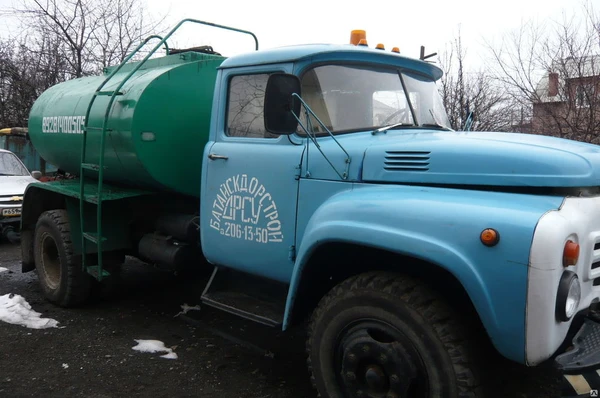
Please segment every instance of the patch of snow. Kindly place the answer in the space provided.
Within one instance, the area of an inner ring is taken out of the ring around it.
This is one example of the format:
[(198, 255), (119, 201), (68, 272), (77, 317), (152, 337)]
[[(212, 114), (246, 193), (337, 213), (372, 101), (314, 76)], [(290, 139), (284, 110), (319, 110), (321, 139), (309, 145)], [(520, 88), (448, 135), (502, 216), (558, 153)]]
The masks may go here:
[(0, 267), (0, 273), (3, 272), (9, 271), (8, 270), (8, 269), (3, 267)]
[(48, 318), (41, 318), (41, 313), (32, 310), (31, 306), (22, 296), (13, 294), (7, 294), (0, 297), (0, 320), (12, 324), (20, 325), (34, 329), (42, 329), (46, 328), (57, 327), (58, 321)]
[(151, 353), (166, 352), (166, 354), (161, 356), (161, 358), (172, 359), (177, 359), (178, 357), (176, 353), (170, 348), (167, 348), (162, 341), (156, 340), (150, 340), (134, 339), (138, 344), (131, 348), (134, 350)]
[(185, 314), (189, 311), (192, 310), (200, 310), (200, 305), (190, 306), (186, 303), (185, 302), (182, 306), (181, 304), (182, 311), (175, 315), (174, 317), (176, 317), (180, 315)]
[(172, 359), (178, 359), (178, 357), (176, 353), (172, 351), (169, 353), (161, 356), (161, 358)]
[(65, 370), (66, 369), (70, 366), (68, 364), (64, 363), (63, 362), (62, 366)]

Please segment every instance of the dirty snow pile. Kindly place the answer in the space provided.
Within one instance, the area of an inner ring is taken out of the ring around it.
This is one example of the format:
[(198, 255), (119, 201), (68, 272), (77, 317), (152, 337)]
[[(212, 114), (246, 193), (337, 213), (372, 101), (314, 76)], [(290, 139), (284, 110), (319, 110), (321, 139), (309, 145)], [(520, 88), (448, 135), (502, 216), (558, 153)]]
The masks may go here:
[(166, 352), (166, 354), (160, 356), (161, 358), (172, 359), (177, 359), (178, 357), (176, 353), (170, 348), (165, 347), (164, 342), (157, 340), (148, 340), (134, 339), (138, 344), (131, 348), (134, 350), (151, 353), (162, 352)]
[(0, 267), (0, 273), (3, 272), (9, 271), (8, 270), (8, 269), (3, 267)]
[(190, 307), (187, 303), (183, 303), (185, 304), (181, 305), (182, 311), (176, 314), (174, 317), (185, 314), (191, 310), (197, 310), (199, 311), (201, 309), (199, 305), (191, 306)]
[(22, 296), (13, 294), (7, 294), (0, 297), (0, 320), (12, 324), (20, 325), (34, 329), (42, 329), (46, 328), (57, 327), (58, 322), (56, 320), (48, 318), (41, 318), (41, 313), (32, 310), (31, 306)]

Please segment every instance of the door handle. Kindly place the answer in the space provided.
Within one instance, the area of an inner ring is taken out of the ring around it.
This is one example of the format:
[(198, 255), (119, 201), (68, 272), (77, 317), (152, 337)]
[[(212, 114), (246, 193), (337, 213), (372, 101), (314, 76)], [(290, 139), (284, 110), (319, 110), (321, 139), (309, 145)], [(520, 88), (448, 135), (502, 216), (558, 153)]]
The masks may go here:
[(212, 153), (208, 155), (208, 158), (212, 160), (219, 160), (217, 159), (227, 160), (228, 158), (228, 157), (223, 155), (213, 154)]

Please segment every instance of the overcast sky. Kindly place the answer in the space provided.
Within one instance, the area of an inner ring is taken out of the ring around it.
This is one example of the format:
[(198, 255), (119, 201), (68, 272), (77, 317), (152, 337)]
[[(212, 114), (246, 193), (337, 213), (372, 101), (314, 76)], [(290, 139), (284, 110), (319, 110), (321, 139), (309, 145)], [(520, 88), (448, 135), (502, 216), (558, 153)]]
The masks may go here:
[[(400, 47), (402, 53), (411, 56), (418, 56), (420, 46), (425, 45), (427, 53), (441, 51), (460, 26), (464, 38), (473, 54), (477, 51), (482, 38), (492, 38), (519, 26), (523, 20), (535, 18), (542, 20), (561, 19), (564, 13), (572, 14), (582, 0), (510, 0), (492, 1), (470, 0), (429, 0), (404, 2), (397, 0), (342, 1), (308, 0), (291, 2), (270, 0), (232, 1), (149, 0), (153, 12), (168, 13), (172, 21), (190, 17), (233, 26), (252, 31), (257, 35), (262, 48), (311, 42), (348, 43), (351, 29), (366, 29), (369, 45), (373, 46), (380, 42), (390, 49), (394, 46)], [(220, 47), (219, 38), (220, 32), (208, 34), (209, 30), (190, 29), (188, 37), (199, 31), (214, 47)], [(238, 52), (251, 47), (251, 42), (238, 35)], [(600, 7), (600, 0), (592, 0), (593, 4)], [(237, 36), (227, 35), (229, 41)]]
[[(468, 48), (470, 63), (477, 63), (481, 49), (480, 44), (484, 38), (490, 40), (518, 27), (524, 21), (535, 19), (542, 21), (561, 20), (563, 14), (572, 15), (575, 9), (579, 10), (582, 0), (510, 0), (492, 1), (470, 0), (425, 0), (418, 2), (404, 2), (397, 0), (342, 1), (312, 0), (296, 1), (254, 0), (250, 1), (230, 0), (205, 1), (183, 0), (145, 0), (148, 4), (148, 10), (156, 17), (167, 15), (167, 25), (172, 26), (181, 19), (188, 17), (236, 27), (254, 32), (258, 37), (261, 48), (307, 43), (348, 43), (351, 29), (365, 29), (370, 47), (382, 42), (388, 50), (397, 45), (405, 56), (418, 56), (420, 46), (425, 45), (427, 53), (443, 51), (445, 44), (449, 42), (460, 26), (464, 41)], [(245, 37), (208, 28), (188, 27), (175, 36), (172, 45), (179, 46), (209, 44), (226, 56), (253, 49), (253, 41)], [(13, 4), (17, 4), (18, 0), (0, 0), (0, 9), (5, 9)], [(600, 10), (600, 0), (590, 0), (594, 7)], [(6, 16), (0, 16), (4, 20), (3, 28), (6, 22)], [(19, 28), (12, 25), (12, 30)]]

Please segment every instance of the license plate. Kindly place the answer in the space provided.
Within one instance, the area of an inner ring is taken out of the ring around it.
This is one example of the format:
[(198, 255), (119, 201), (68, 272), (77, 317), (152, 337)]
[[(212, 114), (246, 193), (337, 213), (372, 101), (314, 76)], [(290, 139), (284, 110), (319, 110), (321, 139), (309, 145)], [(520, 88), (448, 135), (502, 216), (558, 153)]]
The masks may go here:
[(20, 216), (21, 214), (21, 208), (8, 208), (2, 210), (2, 215), (8, 217), (16, 216)]

